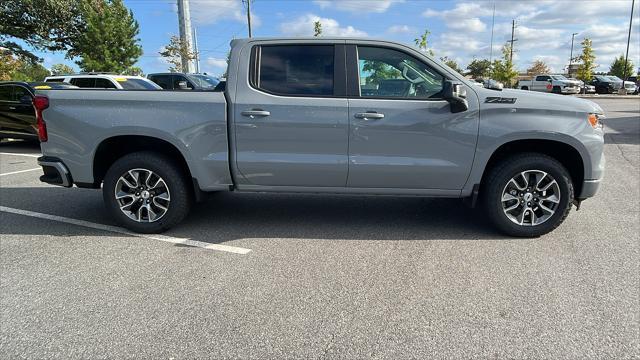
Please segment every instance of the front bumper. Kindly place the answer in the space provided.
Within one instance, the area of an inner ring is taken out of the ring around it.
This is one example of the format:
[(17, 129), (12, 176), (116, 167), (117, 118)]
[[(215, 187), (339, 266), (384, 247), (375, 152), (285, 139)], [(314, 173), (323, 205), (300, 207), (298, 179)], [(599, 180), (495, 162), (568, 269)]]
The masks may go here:
[(61, 160), (51, 157), (44, 156), (37, 158), (37, 164), (43, 168), (44, 174), (40, 177), (40, 181), (50, 184), (57, 185), (66, 187), (70, 187), (74, 184), (70, 173), (68, 169)]

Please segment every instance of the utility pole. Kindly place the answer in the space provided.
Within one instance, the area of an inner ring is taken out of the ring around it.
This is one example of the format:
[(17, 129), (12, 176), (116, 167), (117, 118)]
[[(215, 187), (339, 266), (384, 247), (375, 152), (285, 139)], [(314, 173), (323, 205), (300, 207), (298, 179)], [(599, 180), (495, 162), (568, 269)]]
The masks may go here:
[(507, 42), (511, 43), (510, 44), (510, 55), (509, 60), (512, 64), (513, 62), (512, 60), (513, 54), (514, 43), (519, 40), (518, 39), (514, 39), (516, 23), (515, 25), (515, 19), (512, 20), (512, 25), (511, 40)]
[(569, 65), (567, 68), (567, 74), (571, 75), (570, 74), (571, 68), (573, 56), (571, 55), (573, 54), (574, 42), (575, 35), (579, 34), (578, 33), (574, 33), (572, 34), (571, 49), (570, 54)]
[[(192, 40), (193, 39), (191, 26), (189, 4), (189, 0), (177, 0), (180, 39), (183, 44), (187, 45), (189, 50), (193, 52)], [(189, 73), (193, 73), (193, 62), (189, 59), (185, 57), (182, 57), (182, 65), (183, 71)]]
[(493, 62), (492, 58), (493, 54), (493, 45), (494, 35), (495, 15), (495, 0), (494, 0), (493, 5), (492, 25), (491, 30), (490, 50), (490, 64), (494, 63)]
[(622, 88), (626, 88), (624, 86), (624, 81), (628, 80), (627, 79), (627, 72), (628, 56), (630, 39), (631, 35), (632, 25), (633, 15), (635, 0), (632, 0), (632, 4), (631, 11), (629, 26), (628, 40), (627, 43), (625, 61), (624, 65), (623, 78), (623, 84)]
[(251, 20), (251, 15), (250, 6), (251, 0), (246, 0), (247, 9), (247, 17), (248, 31), (248, 35), (250, 39), (252, 37)]
[(200, 56), (197, 39), (197, 29), (195, 26), (193, 29), (193, 39), (195, 58), (196, 56), (195, 63), (195, 71), (196, 73), (200, 73)]

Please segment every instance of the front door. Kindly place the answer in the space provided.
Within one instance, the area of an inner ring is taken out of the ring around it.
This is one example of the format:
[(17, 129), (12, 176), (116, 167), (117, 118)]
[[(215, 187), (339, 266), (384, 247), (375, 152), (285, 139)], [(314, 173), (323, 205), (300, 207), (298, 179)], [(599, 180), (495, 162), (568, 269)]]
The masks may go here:
[(470, 172), (475, 150), (478, 132), (478, 106), (474, 91), (467, 88), (469, 110), (458, 113), (452, 113), (448, 102), (442, 98), (443, 84), (447, 77), (445, 71), (436, 64), (428, 64), (425, 59), (398, 48), (355, 45), (348, 45), (348, 58), (349, 89), (359, 93), (349, 99), (350, 136), (349, 143), (349, 167), (348, 186), (356, 188), (384, 188), (458, 190), (462, 188)]
[(346, 187), (348, 151), (348, 107), (345, 91), (344, 45), (321, 44), (255, 45), (243, 56), (251, 70), (246, 72), (239, 70), (239, 74), (250, 72), (250, 79), (239, 77), (233, 111), (236, 155), (235, 162), (239, 177), (237, 181), (241, 189), (253, 186)]

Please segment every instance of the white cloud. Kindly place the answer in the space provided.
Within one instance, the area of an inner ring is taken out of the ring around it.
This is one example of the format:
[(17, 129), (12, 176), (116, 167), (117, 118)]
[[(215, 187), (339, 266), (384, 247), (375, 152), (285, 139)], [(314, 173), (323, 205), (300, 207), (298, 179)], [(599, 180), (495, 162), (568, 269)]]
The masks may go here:
[[(207, 0), (190, 0), (190, 13), (193, 22), (200, 25), (212, 24), (222, 20), (234, 20), (243, 23), (247, 22), (246, 13), (240, 0), (217, 0), (213, 1)], [(261, 19), (252, 12), (252, 27), (256, 27), (261, 25)], [(176, 13), (178, 7), (174, 6)]]
[(223, 69), (227, 67), (227, 63), (226, 59), (222, 59), (213, 57), (208, 57), (206, 60), (207, 65), (209, 65), (215, 68)]
[(306, 14), (292, 21), (283, 23), (280, 25), (280, 29), (283, 34), (294, 36), (310, 36), (314, 34), (314, 24), (316, 21), (320, 21), (322, 28), (322, 35), (327, 36), (352, 37), (364, 37), (368, 35), (365, 31), (358, 30), (351, 26), (341, 27), (339, 23), (334, 19), (328, 18), (322, 18), (313, 14)]
[(387, 30), (388, 33), (395, 34), (409, 34), (416, 33), (416, 29), (412, 27), (410, 27), (406, 25), (392, 25), (394, 26), (390, 26)]
[(401, 3), (405, 0), (314, 0), (314, 3), (318, 5), (323, 9), (327, 8), (340, 10), (341, 11), (349, 11), (357, 14), (364, 13), (384, 13), (395, 3)]

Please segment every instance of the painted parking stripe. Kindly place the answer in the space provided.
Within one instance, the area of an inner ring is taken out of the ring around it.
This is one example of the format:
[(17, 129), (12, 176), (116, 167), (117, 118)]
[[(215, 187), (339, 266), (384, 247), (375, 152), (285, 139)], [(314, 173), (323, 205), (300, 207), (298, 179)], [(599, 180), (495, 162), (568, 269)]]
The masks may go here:
[(28, 172), (30, 172), (38, 170), (42, 170), (42, 168), (40, 167), (36, 168), (35, 168), (24, 170), (16, 171), (5, 173), (1, 173), (0, 176), (4, 176), (16, 174)]
[(244, 255), (250, 252), (251, 249), (237, 247), (218, 244), (213, 244), (205, 242), (156, 234), (142, 234), (134, 233), (119, 227), (90, 222), (82, 220), (47, 214), (30, 211), (2, 206), (0, 206), (0, 211), (15, 214), (55, 221), (95, 229), (132, 236), (154, 240), (190, 246), (212, 250), (220, 251)]
[(28, 154), (16, 153), (4, 152), (0, 152), (0, 155), (7, 155), (16, 156), (20, 156), (36, 158), (43, 156), (40, 154)]

